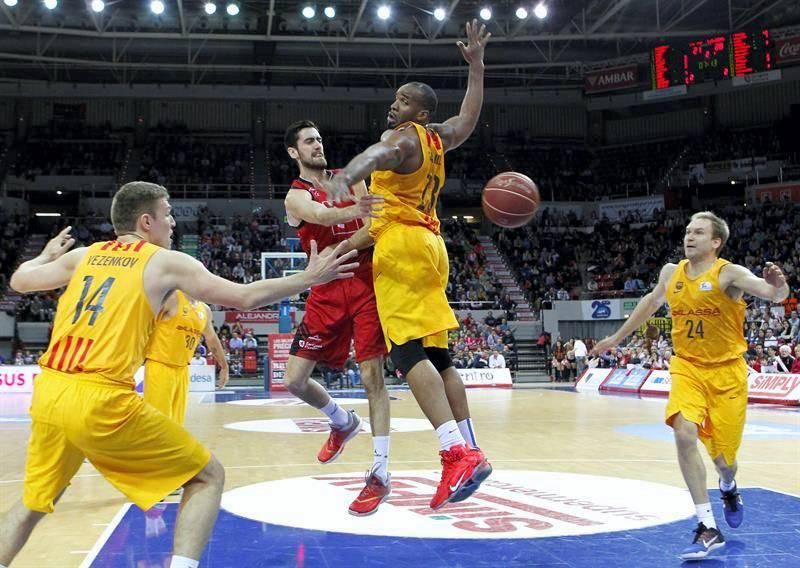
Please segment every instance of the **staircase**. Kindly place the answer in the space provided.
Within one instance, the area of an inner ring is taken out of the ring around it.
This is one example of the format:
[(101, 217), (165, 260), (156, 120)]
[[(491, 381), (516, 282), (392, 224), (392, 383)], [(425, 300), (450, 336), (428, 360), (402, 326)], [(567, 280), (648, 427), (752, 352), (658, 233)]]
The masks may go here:
[(511, 298), (517, 305), (517, 321), (534, 321), (538, 319), (532, 309), (522, 290), (519, 286), (507, 264), (505, 259), (500, 254), (491, 238), (484, 235), (480, 235), (479, 240), (484, 252), (489, 270), (495, 275)]
[(518, 339), (516, 344), (517, 362), (517, 368), (514, 381), (516, 383), (549, 382), (550, 378), (547, 370), (548, 356), (545, 346), (540, 346), (537, 339)]
[[(43, 234), (33, 234), (28, 236), (22, 253), (19, 259), (19, 264), (35, 257), (42, 251), (47, 240), (47, 236)], [(5, 311), (12, 314), (16, 312), (17, 305), (21, 298), (21, 295), (10, 288), (8, 288), (0, 299), (0, 311)]]

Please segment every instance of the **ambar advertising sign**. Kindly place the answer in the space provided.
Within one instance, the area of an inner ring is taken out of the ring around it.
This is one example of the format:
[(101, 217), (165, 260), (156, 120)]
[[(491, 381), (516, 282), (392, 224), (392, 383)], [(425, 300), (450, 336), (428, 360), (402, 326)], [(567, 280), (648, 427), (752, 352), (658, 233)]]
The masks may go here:
[(589, 72), (585, 74), (584, 89), (587, 94), (603, 92), (628, 88), (639, 85), (639, 73), (637, 64), (624, 66)]

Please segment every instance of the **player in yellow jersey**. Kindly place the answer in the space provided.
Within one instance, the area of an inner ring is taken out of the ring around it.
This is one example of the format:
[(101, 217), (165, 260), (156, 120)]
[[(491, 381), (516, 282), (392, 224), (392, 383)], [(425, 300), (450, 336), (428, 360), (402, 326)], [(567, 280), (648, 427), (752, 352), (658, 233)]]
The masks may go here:
[(318, 180), (332, 199), (348, 198), (350, 187), (372, 174), (370, 192), (385, 198), (382, 213), (372, 220), (370, 234), (375, 240), (373, 272), (378, 311), (392, 361), (405, 375), (417, 401), (437, 432), (441, 444), (442, 478), (430, 505), (433, 509), (468, 498), (491, 472), (491, 467), (476, 443), (463, 383), (450, 358), (447, 331), (459, 326), (445, 294), (449, 273), (447, 250), (440, 234), (436, 209), (439, 193), (445, 181), (444, 154), (466, 142), (477, 124), (483, 100), (484, 48), (491, 35), (474, 21), (466, 25), (468, 44), (457, 43), (469, 67), (469, 82), (459, 115), (439, 124), (429, 124), (438, 104), (436, 94), (430, 86), (416, 82), (403, 85), (397, 92), (387, 117), (388, 129), (376, 143), (357, 156), (330, 180)]
[(244, 309), (254, 309), (302, 291), (314, 284), (352, 276), (354, 253), (338, 256), (338, 250), (318, 254), (314, 245), (306, 271), (288, 277), (240, 285), (210, 274), (199, 261), (181, 252), (169, 250), (174, 223), (166, 189), (153, 183), (133, 182), (122, 187), (113, 198), (110, 216), (118, 239), (68, 251), (74, 243), (69, 226), (47, 244), (39, 256), (20, 265), (11, 278), (10, 286), (21, 293), (66, 288), (59, 300), (50, 345), (39, 361), (42, 371), (35, 382), (30, 412), (32, 421), (22, 499), (0, 518), (0, 565), (8, 566), (45, 514), (53, 511), (54, 505), (86, 457), (107, 480), (145, 511), (181, 485), (184, 490), (175, 529), (172, 568), (196, 568), (215, 521), (224, 484), (224, 469), (212, 455), (181, 426), (147, 404), (135, 393), (133, 374), (143, 361), (146, 347), (165, 298), (178, 289), (202, 301)]
[(656, 287), (642, 299), (632, 314), (615, 334), (598, 342), (592, 353), (599, 354), (617, 345), (646, 322), (667, 301), (671, 310), (674, 355), (670, 367), (672, 386), (666, 408), (666, 423), (673, 428), (681, 471), (696, 507), (698, 522), (693, 542), (680, 556), (686, 560), (700, 559), (724, 545), (724, 539), (716, 524), (709, 502), (705, 467), (697, 447), (698, 436), (704, 444), (718, 471), (725, 519), (730, 527), (738, 527), (743, 519), (743, 503), (734, 479), (737, 471), (736, 457), (744, 429), (747, 400), (747, 368), (743, 356), (747, 348), (744, 336), (745, 294), (780, 303), (790, 294), (784, 274), (776, 265), (767, 262), (761, 279), (746, 268), (721, 259), (719, 255), (729, 236), (728, 224), (710, 211), (695, 213), (687, 227), (683, 243), (686, 259), (677, 264), (667, 264), (662, 269)]
[(156, 325), (146, 351), (144, 389), (144, 400), (178, 423), (183, 425), (185, 415), (189, 385), (189, 365), (202, 336), (205, 340), (220, 368), (217, 386), (224, 387), (228, 380), (228, 366), (222, 345), (214, 329), (210, 309), (204, 303), (193, 300), (177, 289), (167, 299), (157, 318)]

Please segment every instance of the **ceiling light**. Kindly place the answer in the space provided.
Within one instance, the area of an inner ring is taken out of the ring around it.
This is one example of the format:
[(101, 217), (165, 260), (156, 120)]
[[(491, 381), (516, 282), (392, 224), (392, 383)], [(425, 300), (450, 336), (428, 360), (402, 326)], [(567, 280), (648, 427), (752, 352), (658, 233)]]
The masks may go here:
[(57, 6), (59, 1), (55, 0), (44, 0), (44, 4), (46, 8), (50, 10), (54, 10)]
[(216, 12), (217, 8), (215, 3), (211, 2), (206, 2), (204, 5), (204, 10), (207, 15), (212, 15)]
[(517, 18), (521, 20), (523, 20), (527, 18), (528, 17), (528, 13), (527, 9), (523, 7), (518, 7), (515, 13)]
[(92, 0), (91, 5), (92, 10), (96, 13), (102, 13), (105, 7), (105, 3), (101, 0)]
[(548, 7), (543, 3), (541, 2), (535, 6), (534, 10), (534, 14), (537, 18), (542, 19), (546, 18), (548, 14)]
[(329, 6), (324, 9), (324, 13), (326, 17), (330, 19), (334, 18), (336, 14), (336, 10), (333, 6)]
[(231, 16), (235, 16), (239, 14), (240, 10), (239, 5), (236, 3), (231, 2), (227, 5), (226, 10), (227, 14)]
[(381, 5), (377, 11), (377, 16), (382, 20), (388, 20), (391, 15), (391, 8), (387, 5)]
[(486, 7), (488, 8), (483, 8), (481, 9), (479, 14), (482, 20), (486, 21), (490, 20), (492, 16), (492, 12), (490, 8)]
[(309, 5), (305, 6), (302, 10), (302, 14), (306, 19), (310, 19), (314, 17), (315, 15), (315, 8)]
[(150, 8), (153, 13), (157, 15), (161, 15), (165, 9), (164, 3), (160, 0), (153, 0), (150, 4)]
[(19, 0), (4, 0), (4, 4), (9, 7), (13, 7), (17, 5), (18, 1)]
[(443, 21), (445, 19), (446, 15), (446, 11), (444, 8), (440, 7), (434, 10), (433, 14), (435, 19), (439, 21)]

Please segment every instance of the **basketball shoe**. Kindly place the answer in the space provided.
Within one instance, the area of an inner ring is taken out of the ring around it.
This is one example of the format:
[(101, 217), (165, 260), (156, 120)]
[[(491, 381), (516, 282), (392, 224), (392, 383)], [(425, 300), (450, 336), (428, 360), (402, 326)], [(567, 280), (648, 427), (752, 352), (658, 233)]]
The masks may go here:
[(318, 461), (323, 464), (332, 463), (342, 452), (346, 443), (357, 435), (361, 429), (361, 418), (352, 410), (349, 411), (350, 419), (348, 424), (340, 428), (336, 428), (331, 424), (331, 431), (327, 440), (318, 453)]
[(720, 489), (723, 506), (724, 516), (727, 523), (731, 528), (738, 528), (743, 521), (744, 511), (743, 501), (736, 485), (731, 490), (726, 491)]
[[(441, 462), (443, 467), (441, 479), (436, 492), (430, 503), (430, 508), (435, 510), (440, 508), (454, 499), (468, 482), (474, 481), (488, 469), (490, 473), (492, 468), (488, 464), (482, 451), (476, 448), (472, 449), (465, 445), (459, 445), (440, 452)], [(487, 472), (483, 479), (489, 476)]]
[(492, 466), (486, 459), (475, 471), (468, 482), (464, 484), (464, 485), (460, 491), (450, 499), (449, 503), (454, 503), (463, 501), (469, 498), (478, 490), (480, 486), (491, 474), (493, 470)]
[(375, 474), (373, 469), (367, 472), (366, 479), (366, 484), (358, 496), (349, 507), (349, 514), (357, 516), (367, 516), (376, 512), (380, 504), (389, 498), (391, 490), (391, 476), (389, 473), (385, 485), (380, 478)]
[(680, 556), (681, 560), (698, 560), (706, 558), (712, 552), (725, 546), (725, 541), (721, 532), (716, 528), (708, 528), (702, 523), (698, 523), (697, 527), (694, 531), (694, 538), (692, 544), (683, 550)]

